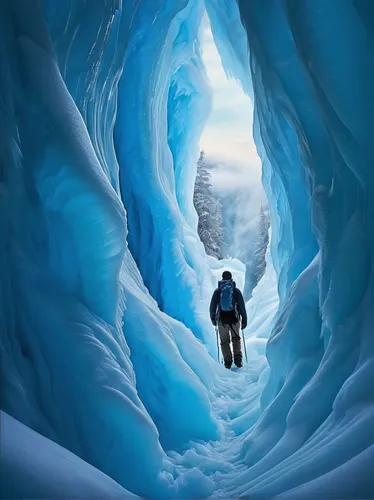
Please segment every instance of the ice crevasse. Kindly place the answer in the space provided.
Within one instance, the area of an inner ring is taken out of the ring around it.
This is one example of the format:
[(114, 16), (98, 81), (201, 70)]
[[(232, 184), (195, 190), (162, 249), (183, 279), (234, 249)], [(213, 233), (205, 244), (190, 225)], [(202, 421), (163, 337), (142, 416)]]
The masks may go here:
[[(374, 431), (373, 240), (373, 172), (374, 5), (368, 0), (158, 0), (38, 1), (6, 0), (0, 6), (0, 176), (1, 418), (1, 495), (5, 498), (201, 498), (212, 496), (262, 498), (373, 498)], [(230, 267), (238, 281), (243, 280), (243, 264), (234, 260), (219, 262), (207, 256), (197, 234), (197, 217), (193, 207), (193, 191), (199, 138), (210, 110), (211, 96), (201, 57), (199, 30), (206, 9), (226, 73), (239, 80), (255, 104), (254, 135), (263, 166), (263, 182), (269, 201), (272, 233), (266, 272), (248, 304), (249, 323), (246, 334), (250, 364), (240, 373), (228, 372), (215, 361), (215, 335), (207, 314), (210, 296), (222, 266)]]

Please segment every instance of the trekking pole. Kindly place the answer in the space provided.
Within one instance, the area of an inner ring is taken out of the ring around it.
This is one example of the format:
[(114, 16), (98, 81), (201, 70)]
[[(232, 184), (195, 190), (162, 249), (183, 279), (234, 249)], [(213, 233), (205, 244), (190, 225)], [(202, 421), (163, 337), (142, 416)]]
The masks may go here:
[(244, 334), (244, 329), (242, 329), (242, 335), (244, 348), (245, 356), (247, 364), (248, 364), (248, 360), (246, 346)]
[(215, 328), (216, 332), (217, 346), (217, 353), (218, 363), (220, 363), (220, 351), (219, 346), (218, 331), (218, 327), (216, 324)]

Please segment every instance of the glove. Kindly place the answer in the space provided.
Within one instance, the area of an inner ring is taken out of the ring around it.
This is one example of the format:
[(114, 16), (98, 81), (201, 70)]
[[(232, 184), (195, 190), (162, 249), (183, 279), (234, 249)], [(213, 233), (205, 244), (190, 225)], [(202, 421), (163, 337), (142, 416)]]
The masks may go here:
[(217, 324), (216, 320), (211, 320), (214, 327), (218, 326), (217, 325)]
[(241, 329), (244, 330), (247, 326), (247, 321), (242, 320), (242, 322)]

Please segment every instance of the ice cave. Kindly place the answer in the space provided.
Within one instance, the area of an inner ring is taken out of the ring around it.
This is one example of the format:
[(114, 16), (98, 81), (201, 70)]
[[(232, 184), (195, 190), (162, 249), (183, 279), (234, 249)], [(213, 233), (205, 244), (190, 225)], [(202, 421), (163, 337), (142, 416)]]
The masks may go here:
[[(374, 0), (2, 0), (0, 7), (0, 201), (1, 205), (0, 296), (1, 407), (0, 494), (2, 499), (238, 499), (374, 499), (374, 173), (374, 94)], [(228, 267), (243, 286), (246, 266), (238, 259), (219, 259), (207, 254), (197, 231), (198, 218), (193, 199), (200, 139), (211, 112), (211, 90), (202, 54), (201, 25), (208, 18), (225, 73), (251, 98), (254, 109), (253, 135), (262, 166), (262, 182), (270, 213), (270, 237), (266, 252), (266, 270), (247, 300), (248, 325), (244, 332), (249, 362), (240, 370), (227, 370), (217, 361), (215, 332), (208, 314), (209, 302), (219, 274)]]

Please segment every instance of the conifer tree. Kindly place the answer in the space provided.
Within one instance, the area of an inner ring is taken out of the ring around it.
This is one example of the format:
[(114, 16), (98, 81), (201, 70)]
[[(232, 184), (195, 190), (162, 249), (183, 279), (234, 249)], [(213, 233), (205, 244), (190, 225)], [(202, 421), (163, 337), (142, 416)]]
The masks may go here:
[(206, 253), (218, 259), (222, 258), (223, 230), (222, 210), (220, 202), (213, 194), (211, 182), (211, 175), (205, 161), (205, 155), (203, 150), (197, 164), (197, 172), (194, 193), (194, 204), (198, 217), (198, 233), (201, 240), (204, 245)]

